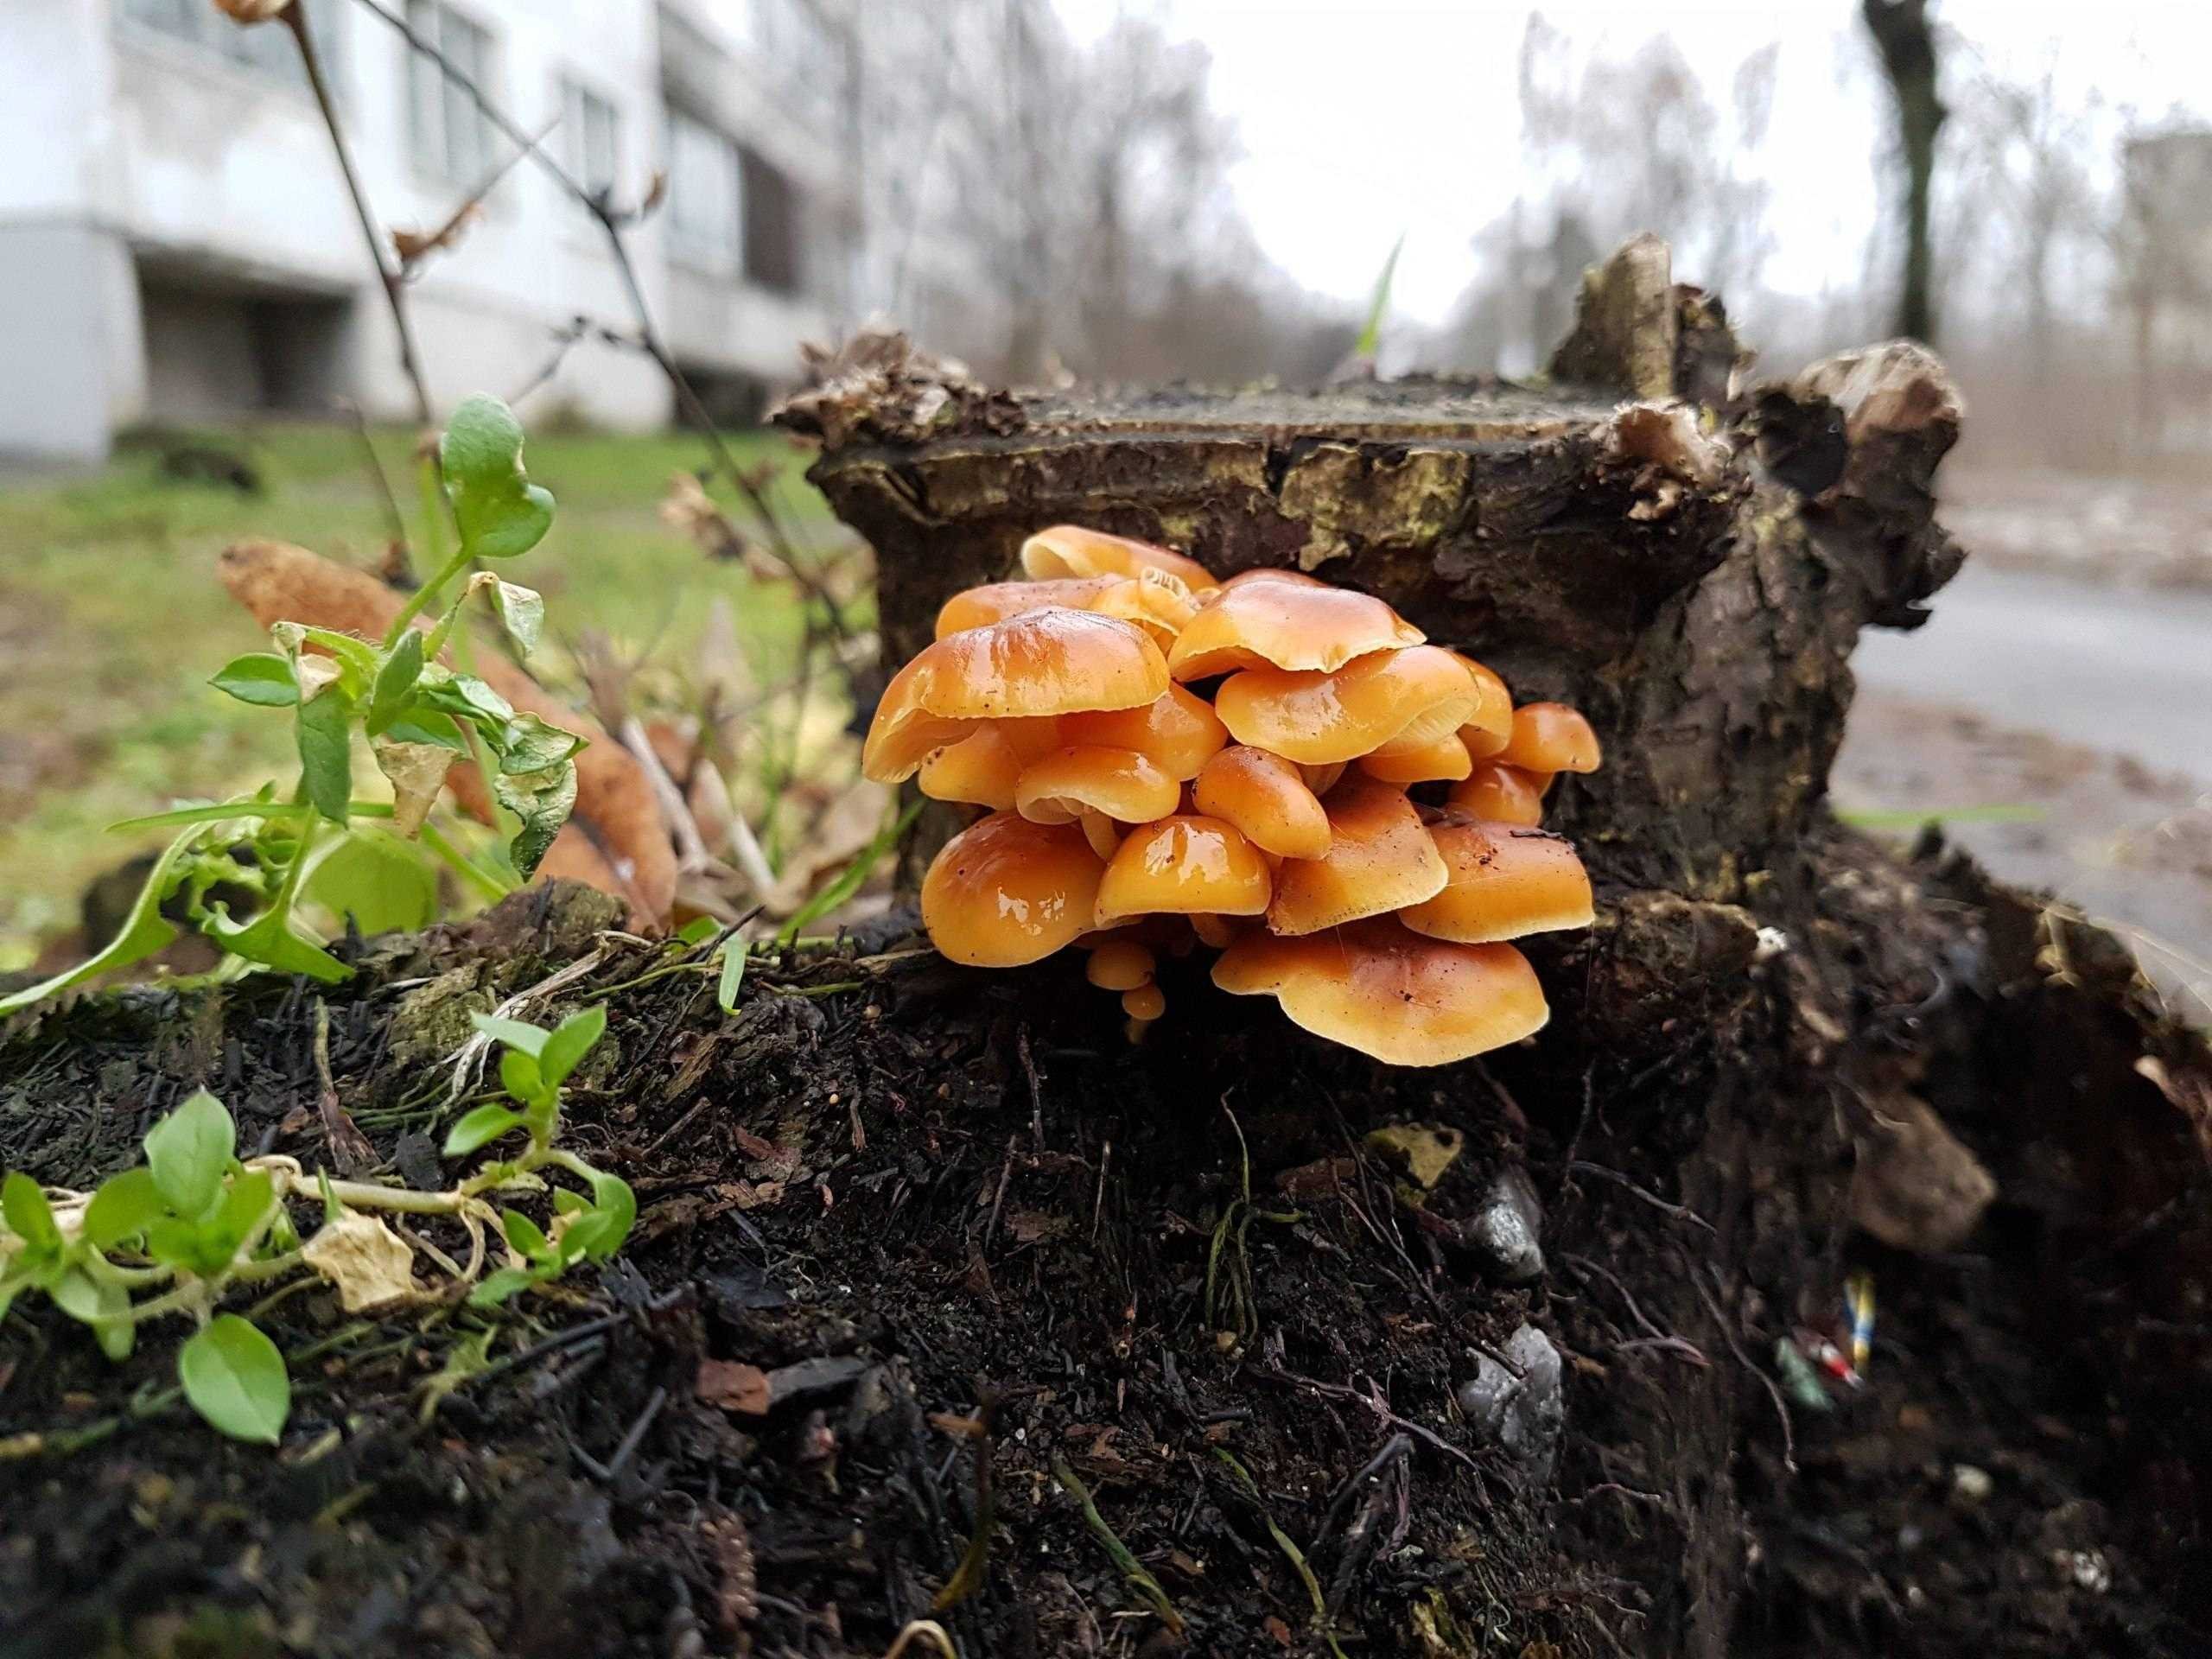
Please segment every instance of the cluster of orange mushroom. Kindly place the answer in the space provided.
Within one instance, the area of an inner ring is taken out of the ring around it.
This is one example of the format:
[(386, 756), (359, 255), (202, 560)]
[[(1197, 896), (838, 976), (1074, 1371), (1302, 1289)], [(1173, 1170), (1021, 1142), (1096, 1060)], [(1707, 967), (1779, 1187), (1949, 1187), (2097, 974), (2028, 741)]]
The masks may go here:
[[(1514, 704), (1499, 676), (1461, 653), (1433, 645), (1380, 599), (1293, 572), (1262, 569), (1220, 582), (1194, 560), (1160, 547), (1070, 525), (1033, 535), (1020, 550), (1026, 578), (965, 590), (943, 606), (934, 639), (889, 682), (865, 741), (863, 770), (880, 782), (918, 781), (925, 795), (986, 810), (938, 852), (922, 884), (923, 920), (936, 947), (953, 961), (992, 968), (1028, 964), (1071, 944), (1089, 950), (1088, 978), (1122, 997), (1133, 1039), (1165, 1012), (1157, 952), (1216, 947), (1213, 982), (1231, 994), (1271, 995), (1300, 1027), (1394, 1065), (1437, 1065), (1520, 1040), (1541, 1027), (1549, 1012), (1533, 969), (1510, 940), (1592, 921), (1591, 883), (1571, 845), (1536, 826), (1554, 775), (1596, 770), (1600, 747), (1586, 718), (1561, 703)], [(1423, 785), (1445, 785), (1440, 805), (1408, 795)]]

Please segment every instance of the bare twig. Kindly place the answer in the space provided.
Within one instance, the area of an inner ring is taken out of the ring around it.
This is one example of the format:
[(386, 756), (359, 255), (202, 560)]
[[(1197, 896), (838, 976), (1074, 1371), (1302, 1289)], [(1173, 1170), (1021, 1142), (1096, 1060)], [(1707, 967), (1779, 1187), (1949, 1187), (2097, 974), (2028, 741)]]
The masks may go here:
[(378, 275), (396, 330), (401, 365), (415, 397), (417, 424), (426, 429), (433, 423), (432, 406), (403, 293), (404, 274), (386, 260), (385, 245), (359, 175), (312, 37), (305, 4), (289, 5), (280, 16), (292, 33), (313, 94), (328, 133), (371, 258)]
[(558, 123), (558, 116), (547, 122), (526, 143), (518, 145), (493, 167), (435, 230), (427, 234), (393, 232), (394, 248), (399, 257), (399, 280), (411, 280), (424, 257), (432, 251), (449, 247), (490, 193), (525, 156), (535, 151)]
[(1570, 1173), (1593, 1175), (1622, 1186), (1647, 1204), (1671, 1217), (1691, 1223), (1710, 1235), (1718, 1234), (1714, 1226), (1702, 1216), (1685, 1206), (1665, 1200), (1618, 1171), (1586, 1160), (1575, 1160), (1568, 1166)]
[[(1792, 1477), (1799, 1472), (1794, 1452), (1794, 1433), (1788, 1406), (1771, 1375), (1748, 1358), (1718, 1300), (1692, 1268), (1689, 1278), (1737, 1361), (1759, 1380), (1770, 1397), (1779, 1420), (1783, 1442), (1783, 1466)], [(1715, 1286), (1720, 1282), (1714, 1274)]]

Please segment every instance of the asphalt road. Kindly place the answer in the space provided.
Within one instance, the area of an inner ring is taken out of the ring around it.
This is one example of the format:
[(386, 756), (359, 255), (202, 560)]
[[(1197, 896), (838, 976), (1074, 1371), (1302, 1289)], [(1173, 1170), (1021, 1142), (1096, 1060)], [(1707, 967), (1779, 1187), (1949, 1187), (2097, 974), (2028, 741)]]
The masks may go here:
[(1933, 620), (1915, 632), (1869, 629), (1855, 653), (1853, 670), (1867, 690), (1972, 711), (1996, 724), (2051, 736), (2212, 782), (2212, 592), (2185, 589), (2134, 590), (2050, 575), (1974, 566), (1973, 563), (1932, 601)]

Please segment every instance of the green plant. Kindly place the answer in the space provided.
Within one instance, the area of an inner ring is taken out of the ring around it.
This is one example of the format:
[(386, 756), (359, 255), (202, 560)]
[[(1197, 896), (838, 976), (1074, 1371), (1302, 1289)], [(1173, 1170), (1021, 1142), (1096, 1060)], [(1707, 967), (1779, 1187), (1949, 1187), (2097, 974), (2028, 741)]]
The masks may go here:
[[(212, 678), (213, 687), (247, 704), (290, 711), (301, 772), (287, 798), (271, 783), (250, 797), (131, 820), (118, 828), (178, 827), (180, 833), (156, 861), (117, 937), (86, 962), (0, 1000), (1, 1016), (156, 952), (179, 936), (171, 910), (219, 946), (238, 972), (254, 964), (334, 983), (353, 973), (308, 927), (301, 907), (315, 904), (365, 928), (421, 926), (434, 912), (436, 885), (423, 849), (447, 864), (479, 895), (498, 898), (532, 874), (575, 804), (577, 737), (513, 706), (481, 679), (440, 663), (470, 595), (484, 591), (517, 646), (527, 653), (542, 632), (543, 602), (537, 594), (479, 570), (459, 586), (427, 634), (414, 620), (478, 562), (515, 558), (535, 546), (550, 527), (552, 497), (529, 481), (521, 461), (523, 430), (503, 403), (478, 395), (457, 408), (438, 448), (440, 474), (458, 537), (452, 554), (399, 612), (381, 642), (286, 620), (270, 629), (275, 651), (237, 657)], [(491, 868), (468, 855), (429, 818), (450, 766), (473, 756), (512, 830), (504, 855)], [(355, 741), (363, 739), (393, 791), (390, 804), (353, 798)], [(426, 514), (435, 543), (443, 507), (434, 498)]]
[[(636, 1200), (627, 1184), (556, 1145), (563, 1083), (604, 1033), (605, 1010), (594, 1007), (550, 1031), (517, 1020), (479, 1018), (480, 1031), (505, 1046), (499, 1072), (512, 1106), (488, 1102), (462, 1116), (448, 1136), (448, 1156), (467, 1155), (516, 1130), (528, 1131), (528, 1146), (449, 1188), (431, 1192), (334, 1179), (280, 1154), (239, 1160), (232, 1116), (213, 1094), (199, 1090), (147, 1133), (143, 1161), (86, 1193), (48, 1190), (18, 1170), (0, 1181), (0, 1318), (17, 1296), (33, 1291), (88, 1328), (111, 1360), (129, 1356), (139, 1325), (166, 1316), (192, 1317), (200, 1326), (177, 1354), (183, 1397), (215, 1428), (236, 1440), (276, 1444), (289, 1408), (290, 1382), (282, 1352), (248, 1318), (220, 1309), (231, 1292), (308, 1271), (334, 1284), (347, 1313), (375, 1312), (424, 1294), (412, 1277), (416, 1253), (449, 1270), (450, 1258), (389, 1226), (377, 1212), (450, 1217), (468, 1232), (473, 1249), (457, 1273), (475, 1306), (496, 1306), (525, 1287), (546, 1283), (579, 1262), (605, 1261), (622, 1245), (636, 1217)], [(550, 1230), (514, 1209), (494, 1211), (486, 1194), (548, 1192), (553, 1212)], [(289, 1208), (296, 1199), (321, 1205), (322, 1224), (303, 1240)], [(485, 1235), (495, 1228), (507, 1246), (507, 1265), (483, 1275)], [(541, 1171), (561, 1171), (583, 1182), (586, 1192), (550, 1183)]]

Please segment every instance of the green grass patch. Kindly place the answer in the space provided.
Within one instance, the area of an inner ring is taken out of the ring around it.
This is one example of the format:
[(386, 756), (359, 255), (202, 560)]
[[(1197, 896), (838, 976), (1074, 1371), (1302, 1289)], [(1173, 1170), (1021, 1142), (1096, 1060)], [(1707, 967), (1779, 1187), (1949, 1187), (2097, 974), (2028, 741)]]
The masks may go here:
[[(263, 494), (164, 477), (161, 457), (175, 436), (131, 440), (98, 473), (0, 485), (0, 969), (28, 966), (43, 940), (75, 925), (79, 894), (94, 876), (160, 841), (159, 832), (106, 836), (105, 825), (188, 798), (221, 798), (291, 772), (289, 726), (209, 690), (206, 679), (233, 655), (266, 647), (259, 631), (216, 581), (216, 557), (230, 542), (255, 536), (289, 540), (349, 563), (373, 567), (389, 538), (389, 513), (354, 432), (334, 425), (275, 424), (206, 436), (205, 442), (245, 457), (261, 475)], [(655, 677), (680, 684), (714, 598), (728, 597), (748, 661), (764, 684), (788, 668), (799, 616), (784, 589), (752, 582), (736, 565), (714, 562), (658, 516), (671, 474), (707, 465), (705, 444), (683, 433), (636, 436), (551, 431), (528, 438), (529, 471), (559, 502), (553, 530), (532, 556), (531, 579), (547, 596), (546, 641), (533, 665), (557, 669), (567, 661), (563, 642), (596, 629), (630, 654), (649, 653)], [(734, 438), (741, 461), (777, 466), (773, 492), (804, 541), (826, 543), (836, 533), (825, 505), (800, 477), (805, 459), (777, 435)], [(381, 429), (371, 439), (404, 512), (417, 501), (410, 432)]]

